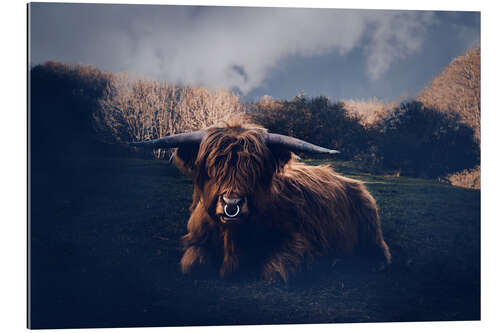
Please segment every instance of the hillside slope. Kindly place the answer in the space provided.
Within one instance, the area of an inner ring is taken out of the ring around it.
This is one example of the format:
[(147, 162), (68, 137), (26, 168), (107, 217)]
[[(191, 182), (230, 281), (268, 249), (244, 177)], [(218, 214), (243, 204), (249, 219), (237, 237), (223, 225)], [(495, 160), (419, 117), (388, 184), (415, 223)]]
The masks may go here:
[[(461, 55), (452, 61), (419, 95), (417, 99), (424, 103), (428, 107), (435, 108), (444, 112), (452, 111), (459, 114), (463, 122), (472, 127), (475, 133), (475, 137), (480, 145), (481, 137), (480, 121), (481, 117), (481, 50), (479, 45), (466, 51)], [(459, 172), (444, 177), (444, 181), (456, 186), (479, 189), (481, 177), (481, 169), (479, 165), (472, 169)]]
[(445, 112), (450, 111), (458, 113), (463, 121), (474, 129), (476, 138), (480, 140), (481, 93), (480, 87), (481, 76), (481, 48), (477, 46), (466, 51), (451, 62), (416, 98), (428, 107), (437, 109)]

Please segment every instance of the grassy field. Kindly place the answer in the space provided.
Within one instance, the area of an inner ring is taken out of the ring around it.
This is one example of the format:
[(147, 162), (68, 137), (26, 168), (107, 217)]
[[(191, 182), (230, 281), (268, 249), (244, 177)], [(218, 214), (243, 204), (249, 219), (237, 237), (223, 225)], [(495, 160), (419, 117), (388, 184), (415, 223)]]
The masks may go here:
[(55, 170), (33, 166), (31, 194), (31, 327), (38, 328), (258, 324), (458, 320), (480, 320), (480, 192), (446, 185), (430, 180), (367, 174), (348, 162), (332, 162), (339, 173), (365, 181), (379, 204), (385, 238), (392, 251), (394, 263), (387, 271), (376, 273), (368, 270), (354, 260), (344, 260), (334, 266), (324, 263), (304, 273), (288, 284), (266, 282), (258, 280), (230, 281), (212, 277), (182, 276), (178, 263), (182, 254), (180, 238), (185, 232), (192, 187), (189, 181), (167, 162), (129, 159), (99, 159), (68, 163), (66, 168)]

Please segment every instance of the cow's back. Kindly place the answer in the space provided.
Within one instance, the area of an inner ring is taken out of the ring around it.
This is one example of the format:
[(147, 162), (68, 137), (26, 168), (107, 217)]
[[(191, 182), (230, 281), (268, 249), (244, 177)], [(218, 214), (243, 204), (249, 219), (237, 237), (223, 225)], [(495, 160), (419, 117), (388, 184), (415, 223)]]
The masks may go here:
[(296, 161), (288, 164), (282, 172), (277, 175), (271, 191), (276, 205), (281, 206), (275, 210), (281, 211), (281, 217), (285, 216), (293, 221), (285, 221), (281, 219), (282, 223), (290, 224), (300, 232), (304, 233), (319, 252), (327, 252), (331, 251), (350, 254), (364, 237), (365, 231), (371, 235), (378, 222), (378, 215), (375, 201), (361, 182), (339, 175), (329, 166), (310, 166)]

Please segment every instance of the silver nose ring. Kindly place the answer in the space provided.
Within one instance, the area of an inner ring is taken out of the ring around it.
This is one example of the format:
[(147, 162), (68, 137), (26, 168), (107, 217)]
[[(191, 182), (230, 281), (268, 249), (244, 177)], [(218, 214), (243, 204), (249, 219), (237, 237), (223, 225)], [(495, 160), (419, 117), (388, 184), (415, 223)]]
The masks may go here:
[(227, 210), (228, 205), (225, 205), (224, 208), (224, 212), (226, 215), (227, 216), (231, 218), (235, 217), (239, 214), (240, 210), (240, 209), (239, 205), (236, 205), (237, 208), (236, 213), (232, 214), (229, 214)]

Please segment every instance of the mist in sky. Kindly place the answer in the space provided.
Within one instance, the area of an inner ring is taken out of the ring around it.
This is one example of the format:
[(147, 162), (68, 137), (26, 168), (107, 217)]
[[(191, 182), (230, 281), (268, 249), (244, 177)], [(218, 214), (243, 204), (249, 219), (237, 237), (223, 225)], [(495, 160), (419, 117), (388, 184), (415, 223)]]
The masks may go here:
[(278, 98), (290, 98), (303, 91), (312, 96), (323, 95), (334, 98), (370, 98), (391, 99), (418, 92), (456, 56), (480, 41), (480, 12), (392, 11), (320, 9), (128, 5), (34, 3), (30, 5), (30, 64), (35, 65), (50, 60), (96, 66), (103, 70), (114, 72), (126, 71), (144, 77), (180, 83), (235, 90), (248, 99), (255, 99), (265, 94)]

